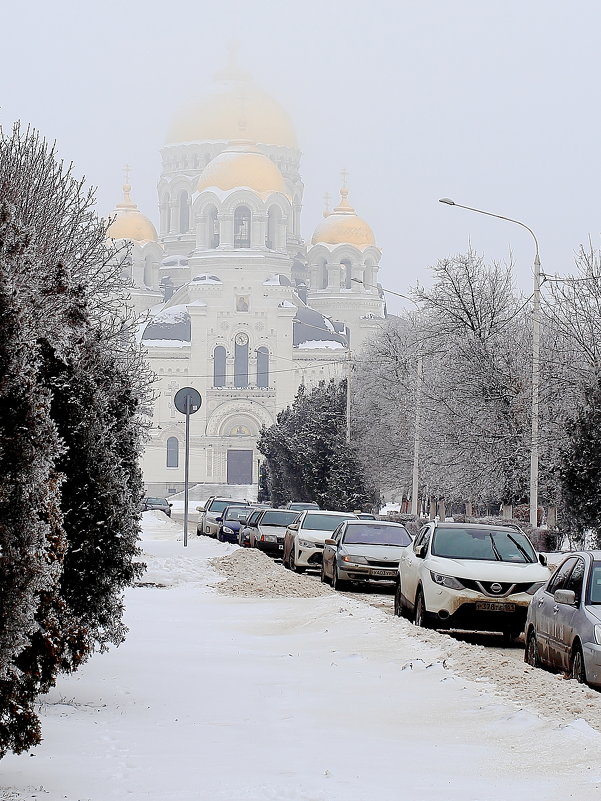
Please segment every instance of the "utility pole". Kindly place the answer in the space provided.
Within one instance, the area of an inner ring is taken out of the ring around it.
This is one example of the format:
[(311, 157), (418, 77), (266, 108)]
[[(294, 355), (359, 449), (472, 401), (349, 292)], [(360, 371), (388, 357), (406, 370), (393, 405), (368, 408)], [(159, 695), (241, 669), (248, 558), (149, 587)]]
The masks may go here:
[(414, 448), (413, 461), (412, 484), (411, 509), (411, 515), (418, 516), (419, 474), (420, 440), (421, 416), (422, 389), (423, 381), (423, 358), (421, 354), (418, 358), (417, 367), (416, 393), (415, 406), (414, 429)]

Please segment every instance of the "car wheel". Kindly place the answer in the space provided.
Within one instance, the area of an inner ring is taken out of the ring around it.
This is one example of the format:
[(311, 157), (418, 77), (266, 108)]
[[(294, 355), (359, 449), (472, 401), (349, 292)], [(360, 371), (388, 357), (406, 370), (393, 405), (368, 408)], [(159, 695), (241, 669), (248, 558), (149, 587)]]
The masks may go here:
[(586, 674), (582, 650), (579, 644), (575, 644), (570, 661), (570, 678), (574, 679), (581, 684), (586, 684)]
[(528, 635), (524, 657), (524, 661), (529, 665), (535, 667), (540, 667), (540, 660), (538, 650), (538, 645), (535, 633), (531, 630)]
[(225, 540), (224, 535), (220, 532), (219, 531), (217, 538), (220, 542), (225, 542)]
[(305, 572), (306, 568), (297, 566), (295, 561), (294, 546), (290, 549), (289, 559), (290, 569), (296, 573), (301, 574)]
[(407, 615), (406, 614), (402, 603), (401, 594), (401, 585), (399, 580), (396, 585), (394, 600), (394, 614), (399, 617), (403, 617)]
[(338, 570), (336, 565), (334, 565), (332, 575), (332, 588), (335, 590), (340, 591), (349, 590), (350, 582), (343, 580), (339, 578)]
[(414, 623), (417, 627), (428, 628), (427, 610), (426, 609), (422, 590), (420, 588), (417, 593), (415, 604)]
[(320, 573), (320, 579), (322, 583), (327, 583), (327, 578), (325, 572), (324, 565), (323, 561), (322, 561)]

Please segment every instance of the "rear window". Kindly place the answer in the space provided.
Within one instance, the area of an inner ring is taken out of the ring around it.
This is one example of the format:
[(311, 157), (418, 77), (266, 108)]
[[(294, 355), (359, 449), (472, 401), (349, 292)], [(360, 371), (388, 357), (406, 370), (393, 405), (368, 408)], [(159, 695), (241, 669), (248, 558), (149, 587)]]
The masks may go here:
[(405, 546), (411, 544), (411, 538), (404, 526), (388, 526), (376, 524), (366, 524), (350, 524), (346, 529), (343, 540), (344, 544), (369, 544), (389, 546)]
[(302, 524), (302, 529), (333, 531), (345, 520), (356, 519), (355, 515), (336, 515), (338, 516), (316, 513), (308, 513), (305, 518)]
[(528, 538), (523, 534), (515, 530), (508, 530), (449, 528), (437, 527), (434, 531), (432, 542), (431, 554), (447, 558), (510, 562), (517, 563), (533, 563), (537, 561), (537, 556)]
[(249, 514), (249, 509), (245, 507), (231, 507), (227, 509), (224, 520), (239, 521), (245, 521)]
[(283, 511), (276, 510), (265, 512), (260, 522), (260, 525), (275, 526), (281, 526), (286, 527), (298, 517), (298, 512), (294, 511)]

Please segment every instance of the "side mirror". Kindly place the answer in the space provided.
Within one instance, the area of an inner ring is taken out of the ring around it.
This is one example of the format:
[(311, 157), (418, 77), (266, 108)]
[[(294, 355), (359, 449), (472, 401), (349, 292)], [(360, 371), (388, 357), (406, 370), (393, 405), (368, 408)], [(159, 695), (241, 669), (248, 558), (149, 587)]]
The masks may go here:
[(554, 596), (554, 602), (558, 603), (575, 606), (576, 604), (576, 599), (575, 592), (571, 590), (559, 589), (555, 591)]
[(168, 503), (169, 507), (173, 507), (173, 504), (172, 503)]
[(539, 552), (538, 557), (539, 561), (541, 565), (546, 566), (548, 565), (548, 561), (545, 555)]
[(336, 546), (337, 542), (333, 539), (326, 539), (325, 541), (325, 545)]
[(426, 555), (427, 549), (427, 545), (423, 544), (422, 543), (415, 551), (416, 556), (419, 558), (424, 559)]
[(217, 522), (221, 523), (223, 520), (224, 519), (220, 516), (215, 518), (216, 522)]
[(203, 512), (205, 511), (205, 507), (203, 506), (197, 506), (196, 509), (199, 512)]
[(299, 527), (298, 523), (293, 523), (288, 526), (288, 527), (290, 530), (297, 531)]

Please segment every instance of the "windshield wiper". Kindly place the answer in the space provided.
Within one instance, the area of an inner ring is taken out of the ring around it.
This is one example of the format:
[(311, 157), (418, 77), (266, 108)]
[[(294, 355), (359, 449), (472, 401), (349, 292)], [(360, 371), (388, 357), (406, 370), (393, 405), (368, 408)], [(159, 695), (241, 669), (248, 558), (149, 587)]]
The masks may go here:
[(492, 549), (498, 561), (503, 561), (501, 556), (494, 542), (494, 540), (492, 534), (490, 534), (491, 543)]
[(508, 533), (507, 536), (516, 546), (525, 558), (526, 561), (532, 563), (531, 555), (527, 552), (519, 542)]

